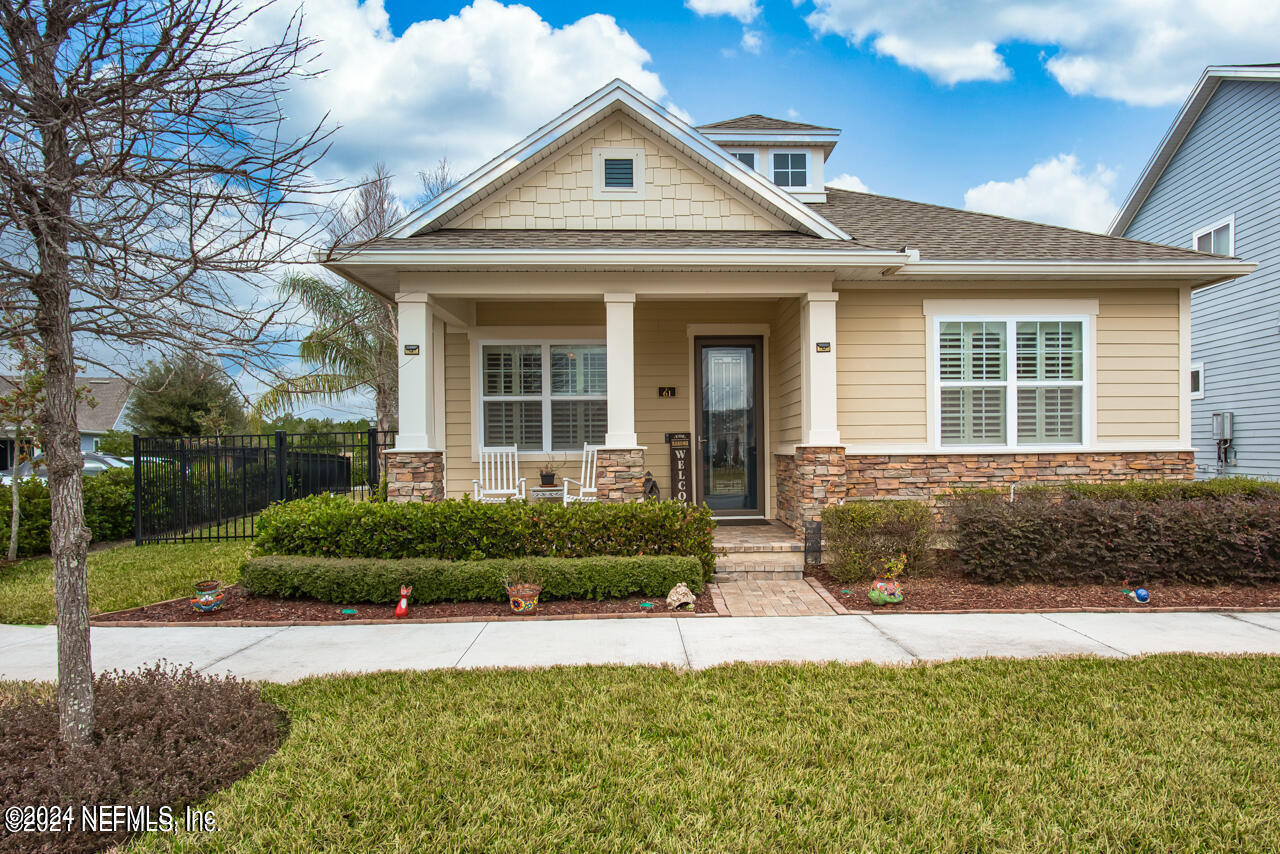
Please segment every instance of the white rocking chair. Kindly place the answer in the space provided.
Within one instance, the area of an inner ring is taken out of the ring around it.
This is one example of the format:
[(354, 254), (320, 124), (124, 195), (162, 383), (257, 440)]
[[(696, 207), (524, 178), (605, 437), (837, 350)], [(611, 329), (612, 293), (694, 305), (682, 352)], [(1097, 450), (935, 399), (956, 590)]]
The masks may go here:
[(518, 452), (516, 447), (484, 449), (480, 453), (480, 479), (473, 480), (475, 500), (488, 503), (498, 503), (515, 498), (524, 499), (526, 479), (518, 476)]
[[(563, 477), (563, 504), (567, 505), (574, 502), (593, 502), (597, 500), (596, 479), (596, 471), (598, 446), (584, 445), (582, 469), (580, 480)], [(570, 492), (570, 484), (574, 484), (576, 488), (576, 494)]]

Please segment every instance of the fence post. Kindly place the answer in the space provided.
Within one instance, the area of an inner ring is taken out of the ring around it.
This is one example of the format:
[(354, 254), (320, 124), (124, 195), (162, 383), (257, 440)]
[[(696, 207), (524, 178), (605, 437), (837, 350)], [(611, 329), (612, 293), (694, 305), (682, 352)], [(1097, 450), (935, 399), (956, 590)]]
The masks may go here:
[(142, 546), (142, 517), (141, 500), (142, 470), (141, 443), (139, 435), (133, 434), (132, 438), (133, 446), (133, 454), (132, 459), (133, 465), (134, 487), (133, 493), (134, 497), (134, 513), (135, 545)]
[(379, 465), (378, 427), (370, 427), (367, 432), (368, 449), (367, 453), (368, 463), (368, 478), (369, 498), (375, 497), (380, 482)]
[(278, 500), (287, 500), (287, 469), (286, 464), (287, 442), (287, 433), (283, 430), (276, 430), (275, 435), (276, 473), (276, 491)]
[(188, 471), (187, 438), (179, 438), (179, 484), (180, 506), (179, 529), (181, 542), (188, 542)]

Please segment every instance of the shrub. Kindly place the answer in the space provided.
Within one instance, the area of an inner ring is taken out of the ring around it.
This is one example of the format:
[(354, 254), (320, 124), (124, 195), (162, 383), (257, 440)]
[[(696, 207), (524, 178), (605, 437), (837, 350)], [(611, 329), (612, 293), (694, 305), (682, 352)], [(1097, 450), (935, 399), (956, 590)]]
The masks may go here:
[(713, 522), (708, 509), (673, 501), (636, 502), (617, 504), (579, 503), (566, 506), (515, 501), (489, 505), (468, 499), (405, 503), (355, 502), (343, 496), (313, 496), (268, 507), (258, 518), (255, 553), (357, 558), (432, 558), (444, 560), (473, 560), (540, 556), (569, 557), (656, 555), (692, 555), (701, 561), (706, 581), (714, 570)]
[[(83, 494), (85, 520), (94, 541), (102, 542), (133, 537), (134, 531), (133, 485), (133, 469), (116, 468), (83, 480)], [(31, 477), (19, 482), (20, 519), (19, 526), (19, 556), (24, 557), (48, 553), (50, 546), (51, 507), (48, 485)], [(11, 516), (11, 498), (9, 488), (0, 486), (0, 557), (7, 551)]]
[(57, 702), (53, 690), (21, 689), (0, 706), (0, 804), (75, 805), (75, 832), (0, 834), (0, 851), (99, 851), (120, 843), (128, 836), (123, 832), (80, 833), (79, 804), (149, 805), (155, 818), (161, 805), (174, 808), (174, 819), (181, 819), (182, 809), (245, 775), (274, 752), (282, 736), (283, 718), (274, 707), (260, 699), (257, 687), (233, 677), (209, 676), (158, 664), (138, 672), (101, 674), (95, 678), (95, 746), (89, 750), (68, 749), (59, 739)]
[(1059, 495), (1068, 499), (1122, 500), (1147, 502), (1173, 500), (1220, 499), (1280, 500), (1280, 483), (1239, 476), (1202, 480), (1162, 479), (1150, 480), (1132, 480), (1097, 483), (1072, 483), (1050, 486), (1031, 486), (1016, 490), (1016, 495), (1020, 497), (1040, 494)]
[(683, 556), (491, 559), (474, 561), (448, 561), (422, 558), (378, 559), (329, 558), (273, 555), (252, 557), (241, 572), (241, 584), (255, 595), (286, 597), (309, 597), (333, 603), (397, 602), (401, 584), (413, 585), (412, 601), (421, 604), (442, 601), (504, 600), (504, 580), (516, 577), (542, 584), (544, 596), (555, 598), (601, 599), (633, 595), (664, 596), (682, 580), (695, 592), (702, 590), (702, 569), (698, 558)]
[(829, 506), (823, 512), (822, 519), (824, 540), (833, 555), (827, 566), (834, 577), (844, 583), (874, 578), (888, 560), (906, 554), (906, 574), (919, 574), (928, 569), (931, 557), (930, 549), (933, 532), (933, 515), (923, 502), (904, 500), (864, 500)]
[(979, 580), (993, 582), (1107, 583), (1173, 581), (1209, 583), (1280, 581), (1280, 501), (1218, 497), (1162, 501), (1134, 501), (1086, 498), (1065, 501), (1023, 500), (974, 500), (957, 507), (957, 550), (966, 573)]

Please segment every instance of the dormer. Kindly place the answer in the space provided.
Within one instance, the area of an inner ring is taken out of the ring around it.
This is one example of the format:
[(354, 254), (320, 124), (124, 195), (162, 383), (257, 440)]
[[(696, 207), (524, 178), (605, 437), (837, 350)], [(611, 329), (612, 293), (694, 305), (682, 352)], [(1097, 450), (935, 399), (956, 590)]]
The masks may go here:
[(721, 147), (745, 165), (790, 192), (803, 202), (826, 202), (823, 174), (825, 161), (835, 147), (840, 130), (753, 114), (697, 127), (698, 132)]

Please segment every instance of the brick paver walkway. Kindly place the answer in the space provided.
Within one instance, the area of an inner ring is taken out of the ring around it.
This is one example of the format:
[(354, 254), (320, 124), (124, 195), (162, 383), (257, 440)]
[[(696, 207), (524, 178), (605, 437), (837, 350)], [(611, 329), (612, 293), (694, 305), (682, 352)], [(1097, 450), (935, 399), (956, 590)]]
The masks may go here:
[(836, 613), (817, 591), (803, 579), (782, 579), (778, 580), (738, 580), (718, 582), (716, 588), (720, 597), (731, 616), (828, 616)]

